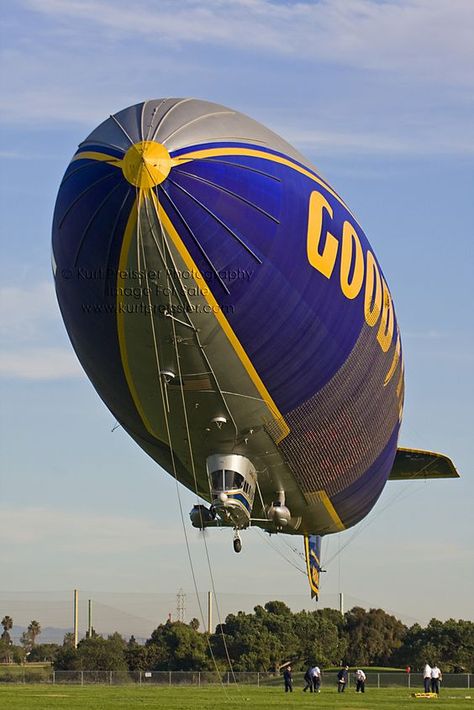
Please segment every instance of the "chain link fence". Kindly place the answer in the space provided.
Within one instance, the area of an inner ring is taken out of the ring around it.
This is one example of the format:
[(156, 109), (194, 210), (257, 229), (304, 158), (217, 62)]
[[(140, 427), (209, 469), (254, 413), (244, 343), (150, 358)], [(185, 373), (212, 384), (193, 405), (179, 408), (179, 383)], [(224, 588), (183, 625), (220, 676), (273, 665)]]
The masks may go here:
[[(17, 683), (22, 684), (35, 683), (87, 685), (95, 684), (116, 686), (121, 685), (188, 686), (198, 687), (202, 686), (238, 683), (260, 687), (281, 685), (282, 679), (281, 674), (266, 672), (233, 672), (228, 671), (221, 673), (210, 671), (85, 671), (55, 671), (47, 667), (14, 667), (2, 666), (0, 670), (0, 683)], [(405, 687), (415, 689), (421, 689), (423, 685), (421, 674), (409, 674), (401, 672), (372, 672), (368, 671), (366, 685), (373, 688)], [(470, 689), (474, 681), (471, 673), (457, 674), (443, 674), (442, 687), (464, 689)], [(322, 687), (337, 687), (337, 672), (324, 672), (322, 678)], [(294, 687), (305, 685), (302, 673), (293, 673)], [(349, 687), (355, 686), (354, 675), (349, 673)]]

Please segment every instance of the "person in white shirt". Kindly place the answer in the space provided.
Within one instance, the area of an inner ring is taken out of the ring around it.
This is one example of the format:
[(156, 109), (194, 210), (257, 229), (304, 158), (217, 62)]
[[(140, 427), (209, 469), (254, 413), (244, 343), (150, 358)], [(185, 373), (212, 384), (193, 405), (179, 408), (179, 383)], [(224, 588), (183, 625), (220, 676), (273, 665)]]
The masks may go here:
[(356, 692), (360, 692), (364, 693), (365, 691), (365, 686), (366, 676), (363, 670), (359, 669), (355, 671), (356, 687)]
[(312, 682), (313, 682), (314, 692), (320, 692), (321, 680), (321, 671), (319, 667), (318, 666), (314, 666), (311, 670)]
[(442, 678), (441, 670), (439, 668), (436, 663), (431, 669), (431, 692), (439, 695), (440, 686), (440, 682)]
[(426, 662), (423, 671), (423, 677), (424, 689), (426, 693), (429, 693), (431, 689), (431, 669), (430, 665)]

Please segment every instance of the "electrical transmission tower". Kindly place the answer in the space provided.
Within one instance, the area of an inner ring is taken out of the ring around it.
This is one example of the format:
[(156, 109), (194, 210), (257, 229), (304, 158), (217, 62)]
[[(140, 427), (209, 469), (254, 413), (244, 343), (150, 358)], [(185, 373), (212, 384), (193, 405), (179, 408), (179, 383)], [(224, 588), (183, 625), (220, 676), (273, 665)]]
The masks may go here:
[(177, 612), (177, 620), (185, 623), (186, 607), (186, 595), (181, 587), (177, 594), (177, 604), (176, 608)]

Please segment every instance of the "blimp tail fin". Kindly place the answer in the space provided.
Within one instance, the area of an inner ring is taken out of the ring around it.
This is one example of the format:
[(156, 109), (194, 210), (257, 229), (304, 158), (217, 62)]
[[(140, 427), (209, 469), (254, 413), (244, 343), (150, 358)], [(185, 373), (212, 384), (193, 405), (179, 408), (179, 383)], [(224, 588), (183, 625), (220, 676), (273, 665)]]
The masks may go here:
[(459, 474), (450, 458), (445, 455), (433, 452), (415, 449), (402, 448), (398, 448), (390, 475), (388, 480), (413, 480), (443, 478), (459, 478)]
[(319, 596), (321, 565), (321, 536), (317, 535), (304, 535), (305, 554), (308, 578), (311, 590), (311, 597), (318, 600)]

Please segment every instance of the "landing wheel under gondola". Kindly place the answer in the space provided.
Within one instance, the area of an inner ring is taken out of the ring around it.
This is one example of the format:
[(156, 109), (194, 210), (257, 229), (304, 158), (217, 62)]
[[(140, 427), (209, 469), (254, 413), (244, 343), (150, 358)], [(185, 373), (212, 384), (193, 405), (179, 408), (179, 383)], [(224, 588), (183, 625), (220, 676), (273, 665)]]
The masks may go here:
[(238, 534), (238, 532), (236, 532), (233, 542), (234, 551), (238, 554), (241, 550), (242, 548), (242, 543), (240, 538)]

